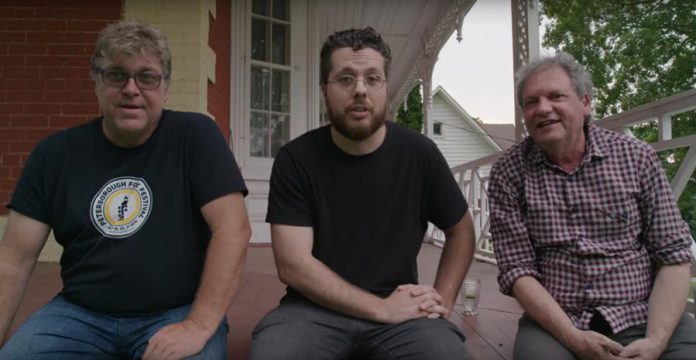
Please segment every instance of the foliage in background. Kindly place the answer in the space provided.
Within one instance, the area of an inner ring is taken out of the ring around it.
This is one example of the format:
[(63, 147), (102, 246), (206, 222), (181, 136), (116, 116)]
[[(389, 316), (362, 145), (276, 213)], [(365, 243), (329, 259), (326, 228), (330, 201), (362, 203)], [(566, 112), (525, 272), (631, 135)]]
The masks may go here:
[(422, 85), (418, 84), (409, 92), (406, 102), (407, 105), (405, 110), (403, 104), (400, 105), (396, 117), (396, 122), (406, 126), (418, 132), (421, 132), (423, 123), (422, 105), (422, 98), (420, 89)]
[[(595, 114), (598, 119), (696, 87), (696, 0), (540, 0), (541, 15), (549, 21), (545, 27), (544, 46), (565, 51), (573, 55), (590, 71), (595, 87)], [(678, 202), (683, 215), (689, 224), (692, 234), (696, 239), (696, 175), (692, 175)], [(696, 133), (696, 111), (673, 117), (673, 137)], [(668, 176), (672, 178), (686, 153), (686, 148), (659, 153)], [(633, 131), (636, 136), (648, 142), (657, 141), (656, 123), (633, 127)]]

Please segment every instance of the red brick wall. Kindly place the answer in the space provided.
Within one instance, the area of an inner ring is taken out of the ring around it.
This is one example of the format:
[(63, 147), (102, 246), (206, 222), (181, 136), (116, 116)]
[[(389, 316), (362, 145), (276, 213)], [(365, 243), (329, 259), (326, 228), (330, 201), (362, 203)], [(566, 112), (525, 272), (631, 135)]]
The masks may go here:
[(99, 31), (105, 26), (121, 17), (123, 5), (121, 0), (98, 1), (82, 0), (0, 0), (0, 214), (8, 212), (3, 204), (8, 203), (26, 159), (37, 141), (58, 130), (84, 122), (99, 113), (93, 83), (89, 76), (89, 61)]
[(207, 106), (208, 110), (215, 118), (228, 143), (230, 139), (230, 100), (231, 32), (231, 4), (230, 0), (216, 0), (216, 19), (210, 15), (209, 45), (216, 55), (215, 83), (208, 81), (208, 102)]

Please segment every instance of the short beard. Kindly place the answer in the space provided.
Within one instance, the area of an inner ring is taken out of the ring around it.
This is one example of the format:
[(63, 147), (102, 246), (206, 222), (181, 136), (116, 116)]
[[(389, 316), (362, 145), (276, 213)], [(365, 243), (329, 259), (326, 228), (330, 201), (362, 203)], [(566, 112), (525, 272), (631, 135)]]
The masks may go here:
[(327, 115), (331, 124), (340, 134), (349, 139), (355, 141), (362, 141), (368, 138), (376, 132), (384, 125), (386, 116), (386, 111), (382, 111), (378, 113), (373, 113), (373, 117), (367, 127), (361, 126), (350, 126), (345, 114), (339, 111), (334, 111), (327, 100)]

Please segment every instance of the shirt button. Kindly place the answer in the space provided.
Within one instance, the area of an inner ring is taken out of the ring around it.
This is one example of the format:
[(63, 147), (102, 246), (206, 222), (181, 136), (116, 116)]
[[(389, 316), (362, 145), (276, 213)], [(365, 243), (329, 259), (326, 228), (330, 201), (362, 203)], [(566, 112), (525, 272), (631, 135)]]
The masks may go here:
[(592, 283), (589, 283), (585, 285), (585, 289), (588, 290), (594, 289), (593, 288), (593, 287)]
[(575, 214), (579, 212), (579, 207), (575, 205), (574, 205), (570, 207), (570, 212), (571, 214)]

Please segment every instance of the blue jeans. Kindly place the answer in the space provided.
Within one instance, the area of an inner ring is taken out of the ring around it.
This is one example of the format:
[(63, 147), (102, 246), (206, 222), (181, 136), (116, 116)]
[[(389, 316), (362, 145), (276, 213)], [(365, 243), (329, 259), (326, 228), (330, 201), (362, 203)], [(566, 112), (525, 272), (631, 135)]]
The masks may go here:
[[(57, 296), (28, 319), (0, 350), (0, 360), (21, 360), (105, 359), (141, 359), (151, 337), (164, 326), (184, 320), (190, 311), (190, 305), (177, 308), (155, 315), (144, 317), (114, 317), (93, 312), (72, 303), (62, 297)], [(225, 320), (208, 342), (203, 350), (189, 359), (226, 359), (226, 349), (227, 325)]]
[(298, 359), (307, 360), (323, 359), (328, 360), (350, 359), (453, 360), (470, 359), (464, 345), (465, 337), (452, 322), (444, 319), (432, 319), (422, 318), (395, 324), (382, 324), (350, 317), (324, 308), (304, 299), (285, 299), (278, 307), (267, 314), (253, 330), (249, 360), (276, 360), (281, 359), (294, 360)]

